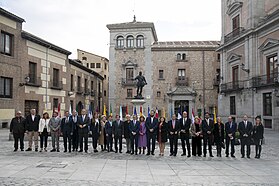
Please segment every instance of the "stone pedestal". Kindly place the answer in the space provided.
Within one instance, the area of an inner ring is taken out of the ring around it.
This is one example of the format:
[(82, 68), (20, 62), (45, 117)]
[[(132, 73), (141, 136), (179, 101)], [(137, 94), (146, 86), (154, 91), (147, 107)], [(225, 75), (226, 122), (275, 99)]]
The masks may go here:
[(134, 114), (134, 109), (136, 106), (136, 109), (138, 117), (140, 116), (140, 106), (142, 106), (142, 111), (144, 116), (145, 115), (146, 116), (147, 115), (144, 111), (144, 106), (143, 106), (146, 102), (145, 99), (134, 99), (130, 101), (132, 102), (130, 103), (132, 103), (134, 107), (133, 108), (133, 112)]

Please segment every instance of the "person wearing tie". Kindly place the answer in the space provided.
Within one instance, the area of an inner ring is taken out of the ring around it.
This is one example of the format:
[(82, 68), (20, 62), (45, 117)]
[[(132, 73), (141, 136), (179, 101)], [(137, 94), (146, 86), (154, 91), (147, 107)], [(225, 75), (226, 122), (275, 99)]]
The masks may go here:
[(113, 123), (112, 128), (112, 134), (114, 139), (115, 153), (117, 153), (118, 151), (118, 143), (119, 141), (119, 153), (122, 153), (122, 139), (124, 136), (124, 125), (122, 121), (121, 122), (120, 117), (119, 115), (115, 115), (116, 119)]
[(250, 153), (251, 149), (250, 147), (252, 131), (253, 131), (253, 126), (251, 122), (249, 121), (248, 120), (248, 116), (244, 114), (243, 121), (240, 122), (239, 125), (238, 129), (240, 134), (241, 148), (241, 158), (244, 158), (245, 152), (245, 146), (247, 146), (247, 158), (250, 158)]
[(190, 144), (189, 140), (190, 138), (190, 133), (191, 121), (188, 117), (188, 115), (186, 111), (184, 111), (182, 115), (182, 118), (179, 119), (180, 129), (181, 129), (180, 132), (181, 143), (183, 151), (183, 154), (182, 152), (181, 156), (185, 156), (186, 154), (185, 142), (186, 140), (187, 150), (188, 156), (186, 157), (191, 157)]
[(78, 117), (78, 121), (77, 123), (79, 138), (80, 148), (79, 152), (83, 152), (83, 139), (84, 141), (84, 150), (86, 154), (88, 151), (88, 134), (89, 130), (88, 127), (90, 124), (90, 119), (86, 114), (86, 110), (84, 109), (82, 109), (81, 114), (82, 115)]
[(26, 117), (26, 127), (28, 138), (29, 145), (28, 149), (25, 150), (28, 151), (32, 151), (32, 145), (34, 139), (35, 149), (36, 153), (38, 150), (38, 141), (39, 131), (38, 133), (39, 126), (40, 116), (36, 114), (36, 110), (35, 109), (31, 109), (30, 112), (31, 114)]
[(229, 147), (231, 143), (231, 151), (230, 153), (231, 157), (235, 158), (235, 154), (234, 156), (235, 150), (235, 135), (237, 128), (237, 124), (233, 121), (232, 116), (229, 116), (228, 118), (228, 122), (225, 123), (226, 142), (226, 157), (230, 156), (229, 155)]
[(18, 140), (20, 140), (20, 147), (21, 151), (24, 151), (24, 142), (25, 124), (25, 120), (21, 115), (21, 111), (17, 111), (16, 116), (11, 120), (10, 127), (10, 133), (12, 133), (14, 138), (14, 152), (18, 150)]
[(73, 151), (77, 151), (78, 149), (78, 144), (79, 146), (78, 141), (79, 141), (78, 130), (78, 125), (77, 127), (78, 118), (76, 110), (73, 110), (72, 114), (73, 115), (69, 117), (71, 118), (70, 121), (71, 122), (73, 126), (73, 130), (72, 141)]
[(203, 141), (203, 149), (204, 157), (206, 157), (207, 150), (207, 146), (208, 144), (208, 148), (210, 156), (210, 157), (214, 157), (212, 153), (212, 146), (213, 138), (214, 122), (209, 117), (209, 113), (207, 112), (206, 111), (205, 118), (202, 122)]
[(92, 120), (90, 129), (92, 133), (92, 144), (94, 152), (94, 153), (98, 152), (97, 147), (97, 143), (100, 136), (101, 130), (100, 120), (99, 119), (98, 114), (96, 111), (93, 116), (93, 119)]
[[(157, 134), (158, 124), (158, 119), (154, 117), (154, 110), (151, 110), (150, 112), (150, 116), (146, 118), (146, 122), (147, 136), (147, 147), (148, 151), (146, 155), (150, 155), (150, 152), (153, 156), (154, 155), (155, 147), (156, 138)], [(150, 149), (151, 143), (150, 145), (150, 140), (152, 143), (152, 149)]]
[(53, 112), (53, 117), (50, 119), (49, 124), (50, 130), (52, 141), (52, 147), (53, 147), (51, 151), (52, 152), (56, 152), (54, 151), (60, 152), (59, 149), (59, 140), (61, 129), (61, 120), (59, 116), (58, 117), (58, 112), (56, 111)]
[[(63, 136), (64, 148), (64, 153), (65, 151), (66, 153), (68, 148), (68, 152), (71, 153), (72, 144), (72, 140), (71, 138), (73, 134), (73, 123), (71, 121), (71, 117), (70, 119), (69, 112), (67, 111), (65, 111), (65, 117), (62, 119), (61, 124), (61, 131)], [(68, 142), (68, 147), (67, 145)]]
[(111, 114), (108, 118), (108, 120), (105, 125), (105, 131), (106, 135), (107, 145), (108, 152), (113, 152), (112, 146), (113, 142), (112, 131), (112, 125), (113, 127), (112, 121), (113, 123), (112, 119), (112, 115)]
[(136, 155), (137, 155), (138, 141), (138, 137), (139, 133), (140, 125), (139, 121), (137, 121), (137, 115), (133, 115), (133, 119), (131, 123), (130, 121), (130, 125), (129, 128), (130, 132), (131, 148), (131, 155), (135, 154)]
[(178, 134), (180, 130), (180, 127), (177, 119), (176, 118), (176, 114), (174, 114), (173, 113), (172, 118), (168, 123), (169, 138), (170, 142), (170, 156), (175, 156), (177, 155), (178, 143)]

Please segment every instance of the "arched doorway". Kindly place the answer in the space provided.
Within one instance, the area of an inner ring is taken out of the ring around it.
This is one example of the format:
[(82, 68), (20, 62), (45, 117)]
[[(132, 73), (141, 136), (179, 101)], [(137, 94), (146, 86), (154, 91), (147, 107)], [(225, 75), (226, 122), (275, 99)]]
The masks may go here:
[(189, 101), (187, 100), (176, 100), (174, 104), (174, 108), (175, 114), (179, 114), (177, 113), (180, 112), (181, 116), (182, 114), (185, 110), (188, 114), (189, 112)]

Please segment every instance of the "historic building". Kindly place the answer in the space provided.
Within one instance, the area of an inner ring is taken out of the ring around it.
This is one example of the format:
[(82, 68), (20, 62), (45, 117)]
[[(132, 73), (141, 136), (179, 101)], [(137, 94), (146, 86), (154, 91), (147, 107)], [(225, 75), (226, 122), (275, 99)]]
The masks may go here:
[(71, 60), (67, 58), (72, 53), (58, 46), (22, 30), (23, 19), (1, 8), (0, 9), (0, 27), (1, 31), (0, 44), (1, 51), (0, 56), (0, 121), (1, 127), (8, 127), (10, 120), (14, 117), (16, 110), (21, 110), (26, 116), (32, 107), (40, 114), (47, 110), (51, 115), (53, 109), (60, 110), (62, 117), (65, 110), (70, 110), (70, 104), (72, 109), (76, 109), (80, 112), (81, 108), (91, 109), (93, 113), (96, 110), (101, 111), (103, 103), (103, 76), (96, 72), (82, 65), (81, 61)]
[(192, 109), (201, 115), (206, 111), (213, 113), (213, 108), (217, 107), (219, 66), (218, 55), (215, 51), (219, 45), (219, 41), (193, 41), (159, 42), (157, 36), (154, 24), (149, 22), (139, 22), (134, 19), (132, 22), (106, 25), (110, 32), (109, 65), (110, 78), (109, 91), (109, 102), (114, 114), (118, 112), (121, 105), (123, 116), (127, 109), (130, 114), (133, 113), (133, 105), (131, 102), (136, 94), (135, 78), (141, 70), (146, 79), (147, 83), (143, 90), (143, 95), (146, 102), (143, 106), (143, 113), (147, 116), (148, 107), (159, 110), (159, 115), (164, 114), (169, 117), (171, 113), (177, 113), (185, 110), (191, 113)]
[(108, 94), (109, 86), (109, 61), (107, 58), (82, 50), (78, 49), (77, 52), (78, 60), (80, 60), (81, 61), (83, 65), (90, 69), (99, 74), (104, 78), (102, 82), (102, 84), (104, 85), (100, 86), (100, 90), (102, 86), (103, 88), (103, 90), (98, 92), (100, 93), (97, 95), (101, 94), (104, 96), (100, 96), (99, 95), (100, 99), (104, 99), (99, 101), (107, 106), (108, 106), (108, 100), (109, 92)]
[(222, 2), (222, 39), (221, 44), (217, 51), (221, 53), (220, 80), (221, 78), (220, 94), (218, 99), (219, 111), (219, 115), (225, 119), (229, 115), (233, 115), (237, 121), (241, 120), (242, 116), (247, 113), (251, 118), (252, 122), (255, 116), (261, 115), (266, 128), (271, 128), (279, 131), (279, 73), (278, 69), (279, 35), (279, 1), (275, 0), (227, 0)]

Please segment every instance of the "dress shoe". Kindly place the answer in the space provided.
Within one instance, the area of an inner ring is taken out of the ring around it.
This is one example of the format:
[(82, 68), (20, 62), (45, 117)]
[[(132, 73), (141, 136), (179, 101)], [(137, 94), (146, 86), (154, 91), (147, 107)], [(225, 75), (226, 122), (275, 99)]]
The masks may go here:
[(226, 157), (229, 157), (228, 153), (227, 155), (226, 153)]
[(14, 149), (14, 152), (18, 151), (16, 150), (18, 149)]
[(244, 158), (243, 154), (241, 157), (242, 158)]
[(215, 157), (212, 155), (210, 155), (210, 157)]
[(187, 157), (191, 157), (190, 153)]
[(24, 151), (24, 149), (21, 149), (21, 151)]
[(248, 159), (250, 159), (250, 156), (247, 156)]
[(69, 153), (71, 153), (71, 150), (69, 150)]
[(173, 156), (173, 154), (171, 152), (169, 156)]
[(35, 152), (38, 152), (38, 148), (35, 148)]
[(230, 156), (233, 158), (235, 158), (235, 156), (233, 155)]
[(184, 153), (182, 154), (180, 155), (182, 156), (186, 156), (186, 154)]
[(135, 154), (133, 153), (135, 152), (131, 152), (131, 155)]
[(93, 151), (96, 153), (99, 151), (96, 149)]
[(66, 151), (68, 150), (64, 150), (64, 153), (68, 152)]
[(57, 152), (60, 152), (59, 148), (58, 150), (57, 148)]
[(85, 149), (85, 153), (88, 153), (87, 149), (86, 151)]
[(119, 151), (119, 153), (122, 153), (122, 151)]
[(154, 152), (150, 153), (154, 156), (155, 155)]
[(56, 150), (57, 149), (53, 149), (49, 152), (55, 152)]
[(26, 151), (32, 151), (32, 149), (31, 148), (27, 148)]
[(149, 156), (151, 154), (149, 152), (145, 155)]
[(136, 153), (135, 151), (135, 155), (138, 155), (137, 151)]
[(176, 154), (173, 154), (174, 157), (176, 157)]
[(206, 157), (206, 154), (204, 154), (203, 157)]
[(78, 152), (83, 152), (83, 150), (79, 150)]
[(116, 150), (115, 153), (118, 153), (118, 150)]

